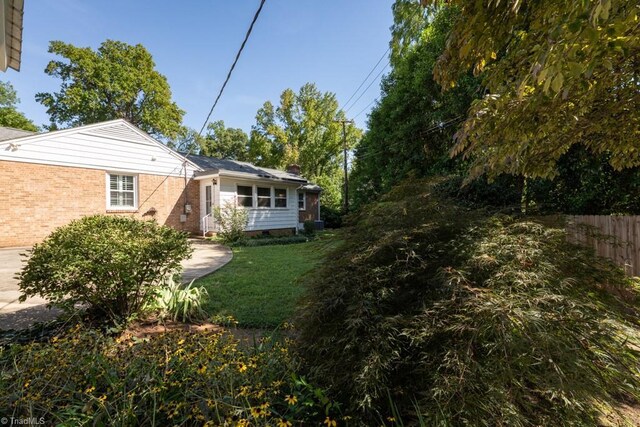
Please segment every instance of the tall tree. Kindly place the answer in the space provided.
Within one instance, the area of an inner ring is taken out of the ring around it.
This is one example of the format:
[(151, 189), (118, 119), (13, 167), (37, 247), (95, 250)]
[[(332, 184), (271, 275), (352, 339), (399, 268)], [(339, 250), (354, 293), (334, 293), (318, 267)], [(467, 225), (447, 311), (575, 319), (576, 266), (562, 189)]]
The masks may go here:
[[(383, 80), (380, 101), (371, 111), (368, 122), (368, 130), (356, 150), (356, 157), (352, 180), (354, 205), (370, 202), (409, 175), (420, 176), (449, 173), (458, 166), (456, 161), (450, 161), (448, 153), (453, 144), (453, 135), (466, 115), (472, 100), (478, 96), (479, 80), (467, 74), (461, 77), (459, 86), (445, 93), (433, 77), (433, 70), (438, 58), (443, 51), (450, 30), (458, 15), (454, 8), (446, 7), (425, 15), (416, 1), (398, 0), (394, 6), (394, 25), (392, 29), (392, 72)], [(421, 28), (418, 32), (412, 33), (406, 28)]]
[(244, 161), (248, 159), (249, 141), (249, 137), (241, 128), (226, 128), (223, 120), (210, 123), (207, 127), (207, 134), (199, 140), (199, 153), (203, 155), (227, 159)]
[[(282, 168), (294, 163), (300, 165), (303, 175), (324, 187), (323, 203), (335, 207), (340, 206), (340, 194), (343, 181), (339, 172), (342, 164), (343, 154), (343, 126), (335, 120), (345, 119), (345, 115), (340, 109), (334, 93), (318, 91), (314, 83), (306, 83), (297, 93), (290, 89), (283, 90), (278, 108), (268, 101), (257, 111), (256, 122), (252, 129), (249, 147), (249, 159), (257, 164), (269, 167)], [(353, 125), (347, 125), (347, 147), (353, 149), (362, 132)]]
[(133, 46), (119, 41), (107, 40), (95, 52), (90, 48), (82, 48), (58, 41), (51, 41), (48, 52), (61, 56), (67, 61), (54, 60), (49, 63), (45, 70), (48, 75), (60, 78), (62, 82), (60, 91), (53, 93), (38, 93), (35, 99), (46, 107), (53, 127), (60, 127), (83, 125), (122, 117), (155, 137), (164, 139), (177, 137), (181, 130), (181, 124), (184, 113), (172, 100), (170, 88), (166, 78), (155, 69), (155, 64), (150, 53), (140, 44)]
[(36, 132), (40, 129), (21, 112), (16, 109), (20, 101), (14, 88), (9, 82), (0, 82), (0, 126), (9, 127)]
[[(458, 138), (453, 154), (463, 153), (474, 161), (471, 178), (486, 173), (494, 177), (501, 173), (522, 174), (529, 177), (554, 177), (558, 172), (556, 162), (575, 145), (582, 145), (595, 154), (605, 156), (612, 167), (617, 170), (640, 165), (640, 27), (639, 23), (640, 7), (637, 1), (619, 0), (591, 0), (575, 1), (553, 0), (530, 1), (512, 0), (499, 1), (451, 0), (462, 12), (452, 31), (434, 72), (436, 79), (446, 88), (456, 86), (461, 71), (472, 69), (477, 73), (483, 71), (486, 96), (474, 104)], [(438, 4), (440, 0), (421, 0), (424, 5)]]

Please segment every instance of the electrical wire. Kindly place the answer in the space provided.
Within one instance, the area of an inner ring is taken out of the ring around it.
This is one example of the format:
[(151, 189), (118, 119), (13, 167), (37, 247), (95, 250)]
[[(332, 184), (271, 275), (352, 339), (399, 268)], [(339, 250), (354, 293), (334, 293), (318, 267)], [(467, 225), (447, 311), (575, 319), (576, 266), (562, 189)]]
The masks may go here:
[(380, 71), (376, 76), (369, 84), (360, 95), (352, 104), (350, 107), (345, 110), (345, 114), (353, 108), (362, 97), (375, 82), (386, 69), (390, 64), (390, 62), (388, 62)]
[(389, 47), (370, 71), (362, 82), (345, 103), (343, 108), (345, 108), (366, 82), (371, 75), (382, 61), (387, 55), (392, 47)]
[(200, 137), (205, 128), (228, 82), (240, 57), (245, 46), (250, 36), (254, 26), (261, 12), (266, 0), (261, 0), (259, 7), (256, 12), (250, 25), (248, 29), (244, 39), (237, 53), (229, 71), (223, 84), (211, 108), (203, 125), (198, 134)]
[[(253, 30), (255, 24), (262, 10), (266, 0), (261, 0), (260, 4), (252, 20), (239, 49), (230, 68), (222, 86), (221, 87), (202, 127), (198, 133), (198, 137), (202, 135), (202, 133), (207, 125), (212, 114), (226, 87), (248, 40)], [(146, 203), (164, 183), (178, 168), (177, 166), (168, 174), (139, 206), (140, 207)], [(183, 157), (186, 159), (192, 154), (193, 148), (197, 145), (197, 141), (194, 141), (187, 152)], [(179, 166), (185, 168), (185, 177), (186, 175), (186, 168), (187, 160), (186, 160)]]

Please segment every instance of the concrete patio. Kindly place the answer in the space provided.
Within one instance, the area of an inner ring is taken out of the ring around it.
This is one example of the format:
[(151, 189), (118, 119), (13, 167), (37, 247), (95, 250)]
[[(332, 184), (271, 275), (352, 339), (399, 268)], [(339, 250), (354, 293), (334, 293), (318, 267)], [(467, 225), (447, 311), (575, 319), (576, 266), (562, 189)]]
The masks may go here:
[[(22, 253), (26, 253), (29, 248), (10, 248), (0, 249), (0, 330), (28, 328), (32, 323), (53, 320), (60, 312), (56, 310), (50, 310), (46, 308), (47, 300), (38, 297), (30, 298), (21, 303), (18, 301), (20, 294), (17, 280), (14, 276), (22, 269)], [(187, 283), (194, 279), (208, 275), (226, 264), (232, 259), (232, 253), (230, 249), (224, 246), (200, 239), (190, 239), (194, 251), (192, 257), (182, 262), (183, 270), (183, 282)]]

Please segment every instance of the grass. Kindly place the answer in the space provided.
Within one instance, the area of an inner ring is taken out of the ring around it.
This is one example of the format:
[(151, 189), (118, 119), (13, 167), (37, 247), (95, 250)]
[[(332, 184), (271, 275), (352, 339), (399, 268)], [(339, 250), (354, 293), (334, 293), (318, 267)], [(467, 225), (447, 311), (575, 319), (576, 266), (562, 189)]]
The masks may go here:
[(220, 316), (232, 316), (241, 327), (274, 328), (286, 321), (293, 315), (296, 304), (304, 289), (304, 276), (322, 262), (325, 254), (340, 243), (338, 235), (334, 232), (323, 232), (315, 241), (290, 245), (233, 248), (234, 257), (231, 262), (216, 272), (197, 281), (195, 286), (203, 286), (207, 289), (209, 297), (203, 308), (213, 317)]

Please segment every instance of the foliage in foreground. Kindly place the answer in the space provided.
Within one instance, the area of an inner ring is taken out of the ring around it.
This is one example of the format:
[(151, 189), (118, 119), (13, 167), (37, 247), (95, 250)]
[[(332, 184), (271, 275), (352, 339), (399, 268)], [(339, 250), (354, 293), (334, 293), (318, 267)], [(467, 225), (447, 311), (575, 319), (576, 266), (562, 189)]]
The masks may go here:
[(168, 333), (150, 338), (136, 339), (126, 336), (110, 337), (94, 330), (86, 330), (78, 326), (62, 336), (53, 338), (50, 342), (11, 346), (0, 350), (0, 414), (14, 418), (41, 417), (55, 425), (263, 425), (289, 426), (303, 424), (319, 425), (325, 420), (334, 421), (340, 416), (339, 408), (323, 392), (295, 374), (294, 364), (286, 344), (267, 338), (252, 348), (244, 347), (227, 332), (211, 332), (195, 334)]
[(387, 413), (390, 400), (407, 421), (422, 418), (426, 425), (594, 425), (599, 411), (611, 410), (620, 400), (640, 398), (640, 375), (638, 283), (626, 278), (618, 268), (580, 248), (567, 244), (563, 230), (546, 226), (531, 219), (493, 215), (457, 206), (435, 193), (433, 184), (422, 179), (403, 183), (381, 199), (360, 212), (346, 244), (330, 255), (334, 261), (318, 273), (300, 309), (300, 349), (314, 377), (372, 417), (377, 412)]
[[(469, 116), (457, 135), (458, 143), (452, 153), (464, 153), (473, 160), (472, 178), (487, 172), (492, 178), (502, 173), (519, 174), (531, 177), (552, 177), (557, 174), (556, 163), (573, 145), (582, 145), (598, 156), (603, 154), (615, 170), (640, 166), (637, 137), (640, 126), (640, 93), (637, 73), (640, 50), (639, 25), (640, 7), (637, 1), (623, 0), (592, 0), (572, 1), (552, 0), (530, 1), (512, 0), (480, 2), (476, 0), (453, 0), (448, 3), (460, 9), (460, 15), (447, 39), (446, 47), (434, 71), (434, 78), (446, 89), (457, 85), (461, 72), (473, 69), (476, 74), (483, 71), (483, 84), (487, 89), (485, 97), (472, 105)], [(442, 0), (421, 0), (422, 4), (439, 5)]]
[(115, 320), (120, 320), (135, 314), (154, 297), (158, 285), (163, 278), (181, 268), (180, 262), (191, 254), (191, 249), (184, 233), (151, 221), (145, 221), (127, 217), (96, 215), (77, 220), (57, 229), (41, 243), (34, 246), (24, 268), (19, 276), (22, 302), (29, 296), (40, 295), (55, 305), (69, 312), (78, 304), (86, 307), (90, 314)]

